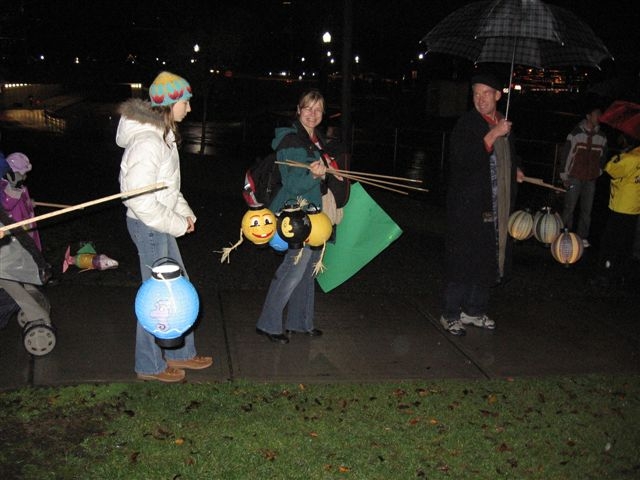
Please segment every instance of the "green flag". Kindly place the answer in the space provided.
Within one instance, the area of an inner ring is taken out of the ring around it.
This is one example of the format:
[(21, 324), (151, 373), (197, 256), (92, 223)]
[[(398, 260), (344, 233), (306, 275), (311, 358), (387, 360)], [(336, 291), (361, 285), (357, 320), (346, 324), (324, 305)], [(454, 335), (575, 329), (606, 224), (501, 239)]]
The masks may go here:
[(402, 230), (389, 216), (368, 194), (358, 182), (352, 184), (348, 203), (344, 206), (344, 218), (337, 228), (335, 243), (328, 244), (323, 258), (323, 263), (326, 269), (317, 276), (317, 281), (324, 292), (328, 292), (347, 280), (361, 269), (402, 234)]

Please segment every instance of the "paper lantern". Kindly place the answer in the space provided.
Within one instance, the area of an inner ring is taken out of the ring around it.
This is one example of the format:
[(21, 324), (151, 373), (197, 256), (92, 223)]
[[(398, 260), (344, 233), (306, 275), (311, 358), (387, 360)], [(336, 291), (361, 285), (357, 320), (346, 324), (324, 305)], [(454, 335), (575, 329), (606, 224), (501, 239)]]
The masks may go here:
[(307, 214), (302, 210), (298, 204), (294, 204), (285, 206), (277, 219), (277, 232), (280, 236), (288, 245), (290, 249), (299, 249), (303, 247), (306, 240), (311, 232), (311, 223)]
[(577, 234), (570, 232), (565, 228), (552, 243), (550, 248), (553, 258), (567, 267), (581, 259), (584, 251), (582, 240)]
[(546, 245), (551, 244), (561, 232), (563, 225), (562, 219), (559, 214), (552, 212), (550, 207), (545, 207), (534, 215), (533, 228), (533, 234), (537, 240)]
[(246, 238), (256, 245), (260, 245), (268, 243), (275, 233), (276, 227), (276, 218), (272, 211), (260, 204), (255, 206), (251, 206), (242, 218), (241, 225), (242, 232)]
[(277, 231), (276, 231), (274, 235), (269, 242), (269, 246), (278, 252), (284, 252), (289, 249), (288, 248), (288, 243), (283, 240), (280, 236)]
[(183, 334), (192, 327), (199, 313), (199, 300), (197, 292), (191, 283), (183, 276), (179, 265), (174, 260), (168, 260), (166, 263), (152, 267), (152, 274), (141, 286), (137, 293), (135, 301), (135, 313), (142, 327), (156, 338), (156, 343), (162, 347), (169, 348), (178, 347), (184, 343)]
[(329, 217), (321, 210), (315, 207), (313, 207), (306, 210), (309, 219), (311, 224), (311, 231), (306, 241), (310, 247), (322, 247), (329, 239), (333, 231), (333, 226)]
[(511, 214), (508, 223), (508, 232), (515, 240), (525, 240), (529, 238), (533, 235), (533, 216), (527, 210), (517, 210)]

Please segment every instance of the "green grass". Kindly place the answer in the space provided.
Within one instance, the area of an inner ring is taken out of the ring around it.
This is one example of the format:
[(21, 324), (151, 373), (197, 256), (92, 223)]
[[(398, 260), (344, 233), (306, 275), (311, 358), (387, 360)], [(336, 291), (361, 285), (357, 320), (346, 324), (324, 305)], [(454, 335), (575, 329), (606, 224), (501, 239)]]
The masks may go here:
[(239, 382), (219, 384), (190, 384), (168, 385), (153, 383), (113, 384), (29, 389), (0, 393), (0, 478), (51, 479), (442, 479), (631, 479), (640, 478), (640, 378), (636, 376), (584, 376), (486, 381), (428, 381), (391, 384), (281, 385)]

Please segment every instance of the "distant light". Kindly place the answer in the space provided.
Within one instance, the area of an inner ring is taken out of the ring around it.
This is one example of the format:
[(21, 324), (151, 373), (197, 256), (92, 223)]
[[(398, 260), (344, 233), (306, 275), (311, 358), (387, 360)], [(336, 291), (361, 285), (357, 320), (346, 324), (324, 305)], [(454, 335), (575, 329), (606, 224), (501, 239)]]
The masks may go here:
[(327, 57), (331, 57), (332, 55), (331, 51), (327, 51), (326, 54)]
[(514, 85), (514, 90), (519, 91), (523, 90), (522, 89), (522, 85), (518, 84)]
[(75, 57), (74, 63), (77, 64), (79, 64), (80, 63), (79, 58), (80, 57)]
[(335, 59), (333, 58), (331, 58), (330, 61), (331, 64), (334, 64), (335, 63)]
[(323, 43), (331, 43), (332, 38), (330, 33), (328, 31), (324, 33), (322, 37)]
[(305, 57), (301, 57), (301, 62), (305, 62), (306, 60), (306, 58)]
[(45, 56), (43, 55), (41, 55), (39, 56), (40, 60), (44, 60), (45, 58)]
[(190, 59), (190, 63), (192, 63), (192, 64), (196, 62), (196, 60), (192, 58)]
[(196, 53), (200, 51), (200, 48), (198, 44), (195, 44), (193, 48), (194, 52), (196, 52)]
[(287, 71), (281, 71), (279, 74), (284, 77), (287, 76)]
[(359, 55), (356, 55), (354, 59), (355, 63), (359, 63), (360, 59)]
[(419, 60), (423, 60), (424, 58), (424, 52), (423, 54), (422, 52), (418, 54), (418, 58)]

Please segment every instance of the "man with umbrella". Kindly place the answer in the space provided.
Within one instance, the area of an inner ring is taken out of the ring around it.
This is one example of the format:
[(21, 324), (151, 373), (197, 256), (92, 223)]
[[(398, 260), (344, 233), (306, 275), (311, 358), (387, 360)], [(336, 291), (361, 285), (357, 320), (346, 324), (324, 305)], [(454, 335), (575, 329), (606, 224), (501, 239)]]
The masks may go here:
[(512, 125), (496, 108), (503, 88), (494, 75), (485, 73), (476, 75), (471, 79), (474, 108), (460, 117), (452, 133), (451, 140), (450, 168), (447, 195), (447, 230), (445, 255), (446, 269), (446, 282), (444, 296), (444, 310), (440, 320), (443, 328), (453, 335), (462, 335), (466, 334), (465, 325), (472, 325), (493, 330), (496, 324), (487, 314), (491, 287), (499, 282), (510, 269), (510, 244), (507, 228), (509, 215), (515, 203), (516, 188), (515, 181), (522, 182), (524, 175), (517, 166), (513, 138), (510, 134)]

